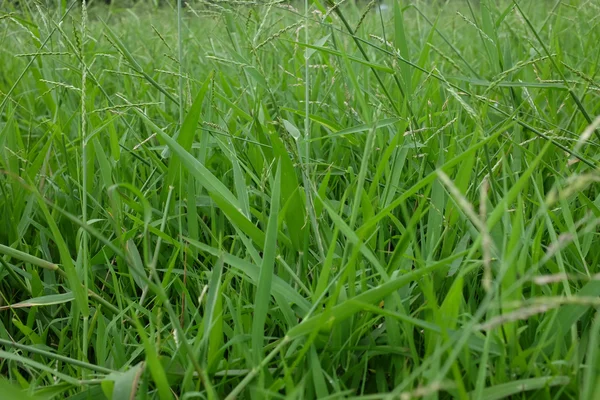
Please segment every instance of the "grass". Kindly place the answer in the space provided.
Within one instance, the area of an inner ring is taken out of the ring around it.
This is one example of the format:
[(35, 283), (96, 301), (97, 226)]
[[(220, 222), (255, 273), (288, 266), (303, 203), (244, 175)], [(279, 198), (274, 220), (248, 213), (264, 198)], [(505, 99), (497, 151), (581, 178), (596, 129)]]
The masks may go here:
[(302, 3), (194, 2), (184, 9), (141, 1), (130, 7), (78, 1), (0, 3), (0, 388), (8, 398), (43, 399), (307, 398), (425, 399), (596, 399), (600, 386), (600, 251), (600, 174), (600, 46), (600, 4), (592, 0), (440, 1), (386, 2), (387, 8), (364, 2), (333, 7), (324, 0)]

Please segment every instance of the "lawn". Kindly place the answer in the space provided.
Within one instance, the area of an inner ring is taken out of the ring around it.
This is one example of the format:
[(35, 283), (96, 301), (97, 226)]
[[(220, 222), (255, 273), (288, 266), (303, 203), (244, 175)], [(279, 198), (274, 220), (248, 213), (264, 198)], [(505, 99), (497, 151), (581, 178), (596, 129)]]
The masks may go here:
[(599, 0), (431, 0), (341, 1), (194, 1), (180, 10), (171, 2), (114, 0), (111, 6), (83, 0), (0, 1), (0, 397), (4, 399), (417, 399), (599, 399), (600, 387), (600, 4)]

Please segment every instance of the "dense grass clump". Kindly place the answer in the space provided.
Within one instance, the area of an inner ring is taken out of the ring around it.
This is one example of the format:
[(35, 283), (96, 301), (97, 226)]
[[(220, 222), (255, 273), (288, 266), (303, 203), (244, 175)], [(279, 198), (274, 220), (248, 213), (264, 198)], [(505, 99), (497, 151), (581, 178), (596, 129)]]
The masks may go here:
[(596, 0), (440, 1), (330, 2), (224, 1), (192, 1), (183, 9), (153, 1), (106, 5), (83, 1), (0, 2), (0, 398), (139, 399), (243, 398), (488, 399), (597, 399), (600, 392), (600, 173), (600, 4)]

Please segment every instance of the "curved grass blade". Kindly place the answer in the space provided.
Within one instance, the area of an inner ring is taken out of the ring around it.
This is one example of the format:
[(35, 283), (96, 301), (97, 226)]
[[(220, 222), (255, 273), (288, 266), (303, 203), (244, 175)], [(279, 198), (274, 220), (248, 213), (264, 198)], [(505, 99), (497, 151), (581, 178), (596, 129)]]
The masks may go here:
[(72, 292), (60, 294), (42, 296), (34, 298), (24, 301), (20, 302), (10, 305), (0, 307), (0, 310), (8, 309), (25, 308), (40, 306), (44, 306), (62, 304), (67, 303), (74, 300), (74, 296)]

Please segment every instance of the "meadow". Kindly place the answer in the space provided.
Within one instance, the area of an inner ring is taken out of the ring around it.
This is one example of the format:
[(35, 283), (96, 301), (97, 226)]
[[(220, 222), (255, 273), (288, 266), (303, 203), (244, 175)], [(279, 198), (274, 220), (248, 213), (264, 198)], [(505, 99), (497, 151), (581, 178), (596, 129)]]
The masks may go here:
[(101, 3), (69, 0), (16, 2), (0, 0), (0, 398), (7, 399), (440, 399), (599, 399), (600, 386), (600, 3), (596, 0), (438, 1), (426, 0), (374, 2), (193, 1), (183, 9), (151, 1)]

